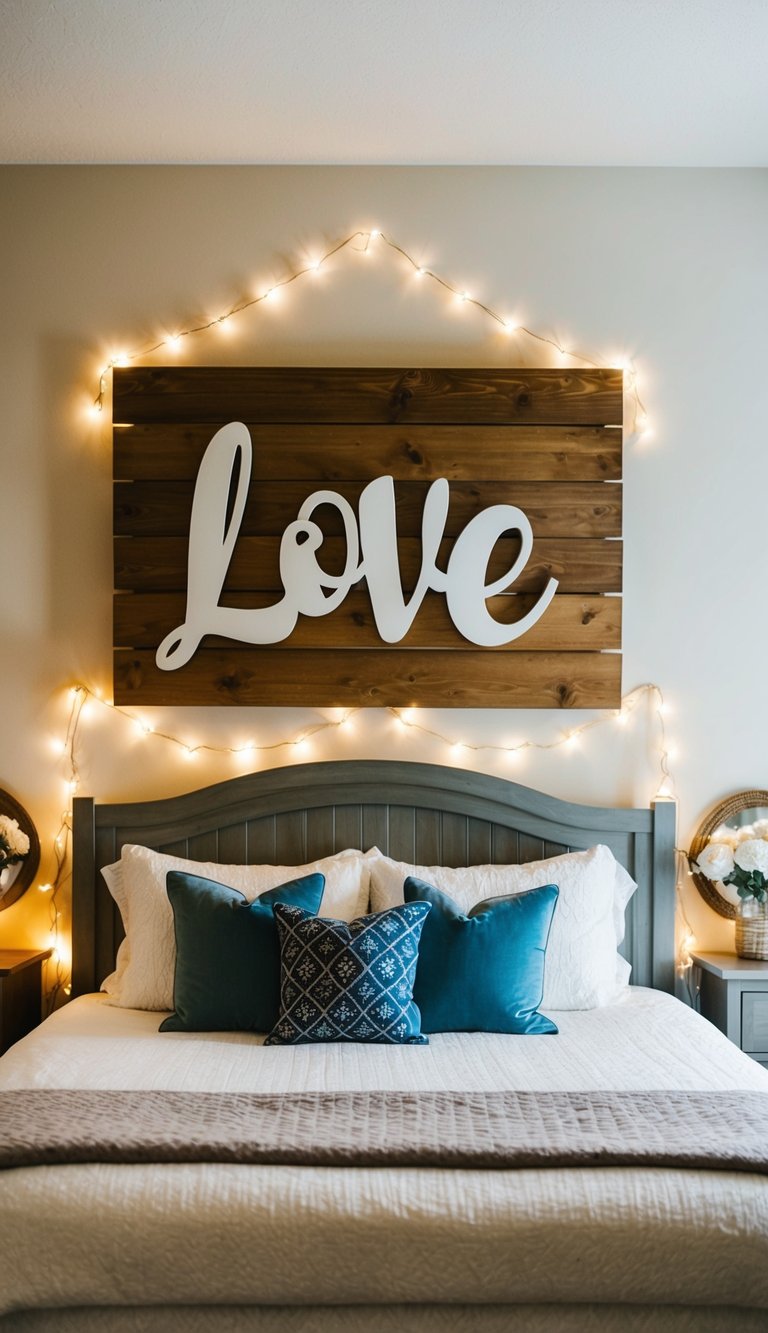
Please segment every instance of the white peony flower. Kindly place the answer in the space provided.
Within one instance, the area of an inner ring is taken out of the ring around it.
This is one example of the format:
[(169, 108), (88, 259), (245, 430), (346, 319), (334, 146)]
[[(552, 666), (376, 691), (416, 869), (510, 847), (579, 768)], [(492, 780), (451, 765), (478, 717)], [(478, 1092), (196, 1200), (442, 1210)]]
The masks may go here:
[(743, 870), (748, 872), (759, 871), (768, 878), (768, 842), (760, 838), (752, 838), (741, 843), (734, 854), (735, 864)]
[(21, 830), (17, 821), (6, 815), (0, 814), (0, 838), (7, 844), (9, 855), (14, 856), (26, 856), (30, 848), (29, 836)]
[(754, 839), (755, 833), (753, 825), (745, 825), (736, 830), (737, 842), (739, 844)]
[(755, 822), (753, 826), (755, 837), (764, 839), (768, 839), (768, 819), (760, 819)]
[(712, 843), (719, 843), (727, 845), (734, 849), (738, 843), (737, 830), (730, 828), (725, 824), (721, 824), (711, 835), (709, 841)]
[(734, 867), (734, 853), (729, 845), (717, 842), (709, 842), (698, 856), (697, 867), (707, 878), (716, 881), (721, 880), (730, 874)]

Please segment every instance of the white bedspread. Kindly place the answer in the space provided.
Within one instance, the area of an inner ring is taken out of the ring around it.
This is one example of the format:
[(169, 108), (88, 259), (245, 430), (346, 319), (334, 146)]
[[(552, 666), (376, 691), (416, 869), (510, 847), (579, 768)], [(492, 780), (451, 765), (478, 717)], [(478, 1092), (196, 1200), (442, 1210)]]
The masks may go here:
[[(256, 1306), (434, 1304), (509, 1306), (586, 1303), (768, 1310), (768, 1181), (739, 1173), (618, 1169), (494, 1171), (378, 1170), (197, 1165), (156, 1167), (103, 1165), (23, 1169), (0, 1176), (3, 1234), (0, 1309), (126, 1305), (166, 1307), (168, 1328), (177, 1328), (168, 1307), (186, 1304)], [(768, 1073), (742, 1054), (708, 1023), (666, 995), (636, 988), (620, 1003), (602, 1010), (554, 1014), (561, 1035), (534, 1037), (464, 1034), (433, 1036), (428, 1047), (341, 1045), (265, 1048), (259, 1038), (244, 1034), (158, 1034), (159, 1015), (111, 1007), (102, 996), (83, 997), (60, 1011), (0, 1060), (0, 1089), (43, 1087), (214, 1089), (263, 1092), (362, 1089), (768, 1089)]]
[(736, 1087), (768, 1090), (768, 1073), (744, 1056), (709, 1023), (670, 996), (650, 989), (628, 987), (622, 1002), (597, 1010), (553, 1013), (559, 1035), (513, 1037), (495, 1034), (433, 1034), (427, 1047), (332, 1044), (264, 1048), (261, 1036), (233, 1033), (157, 1033), (162, 1014), (112, 1007), (103, 995), (84, 996), (60, 1010), (0, 1060), (0, 1089), (30, 1087), (255, 1091), (266, 1093), (371, 1089), (440, 1090), (726, 1089)]

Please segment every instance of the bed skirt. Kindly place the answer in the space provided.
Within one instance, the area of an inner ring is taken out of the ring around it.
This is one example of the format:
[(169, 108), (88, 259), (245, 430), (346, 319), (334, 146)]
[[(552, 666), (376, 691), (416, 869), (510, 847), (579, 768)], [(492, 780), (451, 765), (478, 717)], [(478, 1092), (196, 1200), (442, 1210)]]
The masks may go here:
[(181, 1307), (84, 1307), (16, 1312), (0, 1319), (1, 1333), (764, 1333), (768, 1325), (765, 1311), (734, 1308), (602, 1305), (472, 1305), (450, 1306), (432, 1304), (421, 1306), (251, 1307), (239, 1306)]

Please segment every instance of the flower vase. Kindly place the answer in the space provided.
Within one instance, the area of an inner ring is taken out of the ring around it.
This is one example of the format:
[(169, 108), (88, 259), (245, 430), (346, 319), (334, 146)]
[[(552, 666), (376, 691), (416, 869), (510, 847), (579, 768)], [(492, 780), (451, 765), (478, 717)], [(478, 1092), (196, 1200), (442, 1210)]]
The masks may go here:
[(21, 868), (21, 863), (17, 862), (0, 870), (0, 901), (2, 899), (14, 883), (20, 872)]
[(737, 955), (743, 958), (768, 960), (768, 902), (758, 902), (755, 898), (751, 897), (746, 899), (742, 899), (738, 905), (735, 927), (735, 946)]

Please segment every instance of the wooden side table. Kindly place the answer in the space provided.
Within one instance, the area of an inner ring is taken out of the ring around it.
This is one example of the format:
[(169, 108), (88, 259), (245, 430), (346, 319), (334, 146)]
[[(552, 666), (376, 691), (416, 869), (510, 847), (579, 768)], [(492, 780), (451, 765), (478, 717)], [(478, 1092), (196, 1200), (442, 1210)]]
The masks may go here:
[(0, 949), (0, 1054), (39, 1024), (42, 1016), (42, 1000), (41, 991), (42, 963), (51, 955), (51, 949), (41, 951), (29, 950)]
[(734, 954), (702, 952), (692, 954), (693, 963), (700, 969), (701, 987), (700, 991), (701, 1011), (704, 1017), (710, 1020), (735, 1044), (752, 1058), (768, 1068), (768, 961), (744, 959)]

